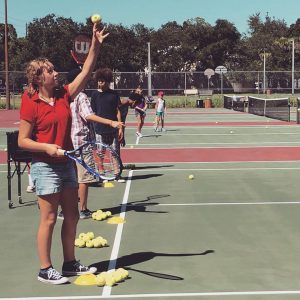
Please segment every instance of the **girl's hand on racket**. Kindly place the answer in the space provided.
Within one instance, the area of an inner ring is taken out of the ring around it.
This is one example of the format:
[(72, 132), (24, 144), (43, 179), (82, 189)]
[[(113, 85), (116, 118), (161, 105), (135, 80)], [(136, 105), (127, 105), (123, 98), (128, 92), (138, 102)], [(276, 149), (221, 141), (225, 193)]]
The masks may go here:
[(45, 144), (46, 146), (45, 151), (48, 155), (52, 157), (56, 157), (59, 156), (58, 153), (58, 149), (61, 149), (61, 147), (55, 144)]
[(99, 24), (95, 23), (93, 27), (93, 34), (96, 40), (101, 44), (102, 44), (104, 40), (109, 34), (110, 33), (105, 33), (106, 28), (105, 26), (101, 29), (99, 26)]
[(123, 122), (113, 121), (111, 123), (111, 127), (116, 128), (120, 128), (118, 129), (125, 127), (124, 123)]

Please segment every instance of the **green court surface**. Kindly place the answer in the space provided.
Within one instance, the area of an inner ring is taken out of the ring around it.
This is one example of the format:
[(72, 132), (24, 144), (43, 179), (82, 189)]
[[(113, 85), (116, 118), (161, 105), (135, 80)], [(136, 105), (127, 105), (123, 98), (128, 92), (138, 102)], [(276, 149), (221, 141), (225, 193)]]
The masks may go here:
[[(180, 156), (173, 163), (151, 162), (137, 162), (133, 170), (125, 170), (126, 183), (115, 183), (113, 188), (91, 187), (88, 202), (90, 210), (110, 210), (115, 217), (121, 213), (127, 222), (113, 226), (105, 221), (79, 220), (78, 233), (91, 231), (106, 238), (109, 243), (108, 247), (98, 249), (76, 248), (76, 255), (83, 263), (96, 266), (99, 272), (119, 267), (129, 270), (130, 278), (112, 287), (78, 286), (73, 283), (76, 277), (71, 277), (71, 284), (55, 286), (40, 283), (36, 278), (39, 267), (35, 241), (39, 214), (34, 194), (26, 193), (27, 179), (26, 173), (22, 178), (22, 191), (23, 205), (17, 202), (17, 180), (13, 178), (13, 209), (8, 209), (7, 192), (7, 167), (4, 162), (0, 167), (0, 192), (2, 196), (0, 204), (1, 252), (0, 298), (55, 299), (227, 299), (245, 300), (300, 299), (300, 270), (298, 264), (300, 249), (299, 226), (300, 203), (298, 190), (300, 174), (300, 160), (270, 161), (242, 161), (219, 162), (218, 157), (212, 162), (201, 162), (196, 156), (193, 163), (183, 163)], [(166, 117), (167, 132), (155, 133), (151, 125), (144, 126), (145, 137), (136, 140), (134, 125), (129, 125), (126, 129), (127, 149), (144, 149), (146, 158), (148, 148), (164, 151), (169, 148), (220, 148), (220, 157), (223, 147), (248, 147), (250, 151), (255, 151), (255, 147), (269, 147), (270, 151), (278, 146), (299, 147), (300, 127), (294, 123), (289, 125), (273, 125), (271, 120), (246, 114), (227, 113), (222, 110), (198, 110), (180, 114), (178, 109)], [(62, 253), (60, 243), (60, 230), (61, 220), (57, 220), (52, 247), (52, 258), (54, 267), (60, 270), (62, 262)], [(184, 122), (220, 122), (229, 121), (227, 125), (210, 124), (203, 126), (183, 125)], [(270, 122), (269, 125), (248, 124), (243, 126), (231, 123), (236, 122)], [(5, 129), (0, 134), (0, 144), (5, 147)], [(128, 124), (135, 124), (133, 115), (128, 116)], [(150, 113), (147, 117), (150, 124), (154, 116)], [(195, 175), (193, 180), (187, 179), (190, 174)], [(168, 127), (168, 122), (175, 123)]]

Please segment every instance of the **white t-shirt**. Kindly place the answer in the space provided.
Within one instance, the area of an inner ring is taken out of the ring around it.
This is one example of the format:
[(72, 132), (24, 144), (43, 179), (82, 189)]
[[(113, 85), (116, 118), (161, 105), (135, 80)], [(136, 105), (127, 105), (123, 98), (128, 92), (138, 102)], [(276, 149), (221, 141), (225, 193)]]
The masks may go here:
[(161, 98), (158, 98), (157, 101), (157, 105), (158, 103), (157, 108), (157, 112), (164, 112), (165, 104), (165, 100)]

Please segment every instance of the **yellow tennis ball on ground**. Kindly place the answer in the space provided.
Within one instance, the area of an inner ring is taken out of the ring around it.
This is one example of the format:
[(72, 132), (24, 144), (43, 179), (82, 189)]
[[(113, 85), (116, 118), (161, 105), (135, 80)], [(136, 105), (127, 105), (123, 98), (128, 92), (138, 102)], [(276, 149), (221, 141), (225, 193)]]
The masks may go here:
[(106, 216), (109, 217), (113, 214), (109, 211), (106, 211)]
[(114, 278), (112, 273), (107, 273), (105, 277), (106, 285), (111, 287), (112, 286), (116, 283), (116, 282), (115, 278)]
[(93, 232), (88, 232), (86, 235), (88, 236), (90, 240), (94, 239), (95, 236)]
[(190, 176), (188, 177), (190, 180), (194, 179), (194, 175), (190, 174), (192, 175), (188, 175)]
[(80, 233), (79, 235), (79, 239), (82, 239), (83, 240), (86, 235), (85, 233)]
[(80, 248), (84, 248), (86, 246), (86, 242), (84, 240), (80, 239), (77, 239), (80, 241), (77, 242), (77, 246)]
[(99, 221), (103, 220), (102, 214), (97, 214), (95, 220)]
[(122, 275), (121, 273), (115, 271), (114, 273), (113, 271), (113, 275), (112, 275), (116, 283), (117, 283), (123, 280)]
[(129, 275), (129, 272), (123, 268), (118, 268), (117, 271), (118, 272), (121, 274), (122, 278), (122, 279), (126, 279)]
[(92, 241), (95, 248), (101, 248), (102, 246), (101, 240), (97, 239), (93, 239)]
[(91, 16), (91, 19), (92, 23), (100, 23), (102, 19), (102, 18), (99, 14), (95, 14)]
[(91, 240), (90, 239), (90, 238), (86, 233), (85, 236), (81, 239), (86, 242)]
[(102, 246), (104, 247), (108, 245), (108, 241), (106, 239), (102, 239), (101, 242)]
[(76, 240), (75, 238), (74, 245), (78, 247), (79, 247), (79, 243), (80, 244), (82, 240), (78, 238)]
[(107, 216), (106, 212), (102, 212), (101, 215), (103, 220), (107, 218)]
[(95, 213), (92, 213), (92, 219), (96, 220), (97, 214), (97, 212), (93, 212)]
[(104, 286), (106, 282), (105, 277), (105, 276), (100, 274), (96, 276), (96, 282), (97, 286)]
[(86, 240), (86, 247), (89, 248), (93, 248), (94, 246), (94, 244), (92, 240), (88, 240), (87, 242)]

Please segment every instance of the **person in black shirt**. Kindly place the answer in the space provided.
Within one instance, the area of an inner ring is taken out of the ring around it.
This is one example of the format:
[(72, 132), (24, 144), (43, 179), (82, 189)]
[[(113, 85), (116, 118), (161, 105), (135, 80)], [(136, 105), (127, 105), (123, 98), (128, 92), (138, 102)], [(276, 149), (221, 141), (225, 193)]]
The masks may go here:
[[(121, 104), (120, 97), (116, 91), (110, 89), (110, 84), (113, 80), (113, 73), (111, 69), (107, 68), (97, 69), (94, 77), (97, 82), (98, 90), (93, 92), (91, 96), (91, 105), (92, 109), (96, 115), (105, 118), (115, 121), (121, 122), (121, 114), (119, 108)], [(95, 123), (94, 125), (96, 136), (96, 140), (112, 146), (116, 152), (120, 155), (120, 142), (123, 138), (123, 132), (122, 128), (112, 128), (111, 126), (99, 123)], [(115, 179), (119, 182), (125, 182), (125, 180), (121, 178)]]

